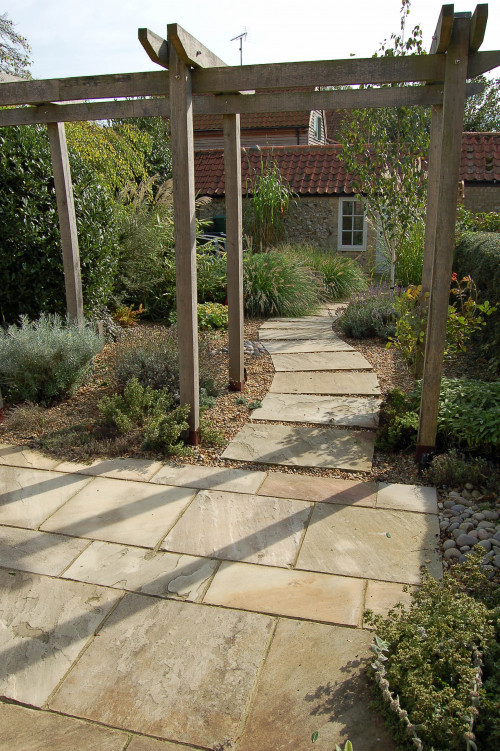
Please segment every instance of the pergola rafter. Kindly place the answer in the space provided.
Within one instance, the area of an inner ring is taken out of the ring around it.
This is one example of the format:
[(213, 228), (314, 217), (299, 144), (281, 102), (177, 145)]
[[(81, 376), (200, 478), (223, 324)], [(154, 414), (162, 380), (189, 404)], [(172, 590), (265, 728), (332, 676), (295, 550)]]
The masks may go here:
[[(462, 123), (465, 98), (482, 90), (480, 84), (465, 81), (500, 65), (500, 51), (479, 52), (486, 26), (487, 4), (478, 5), (474, 13), (454, 13), (454, 5), (443, 5), (429, 55), (303, 62), (266, 65), (228, 66), (177, 24), (167, 25), (167, 40), (146, 29), (139, 29), (139, 39), (148, 56), (163, 69), (151, 72), (3, 83), (0, 87), (0, 106), (15, 108), (0, 110), (0, 126), (48, 122), (55, 168), (58, 160), (64, 178), (56, 181), (65, 268), (68, 309), (73, 317), (79, 319), (78, 287), (80, 291), (77, 243), (68, 161), (64, 149), (64, 122), (124, 117), (169, 116), (171, 125), (174, 192), (181, 401), (191, 405), (189, 440), (194, 444), (199, 441), (198, 372), (196, 295), (196, 249), (194, 203), (194, 181), (193, 114), (223, 114), (226, 191), (229, 319), (229, 379), (232, 389), (244, 389), (241, 223), (241, 157), (239, 113), (394, 106), (432, 106), (429, 193), (426, 227), (423, 288), (430, 294), (417, 459), (434, 451), (439, 392), (456, 217), (456, 186), (458, 181)], [(372, 86), (402, 83), (424, 84), (405, 87), (366, 88), (337, 91), (311, 91), (282, 92), (278, 89), (354, 85)]]

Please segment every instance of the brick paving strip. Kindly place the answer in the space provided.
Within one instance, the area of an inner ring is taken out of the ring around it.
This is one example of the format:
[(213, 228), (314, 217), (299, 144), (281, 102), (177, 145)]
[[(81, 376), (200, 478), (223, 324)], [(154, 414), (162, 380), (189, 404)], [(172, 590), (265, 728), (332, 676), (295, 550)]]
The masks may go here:
[(61, 463), (20, 447), (0, 446), (0, 697), (0, 749), (12, 751), (54, 751), (86, 748), (98, 751), (224, 751), (277, 751), (310, 749), (312, 732), (319, 732), (314, 748), (329, 751), (350, 737), (356, 751), (391, 750), (395, 748), (381, 720), (371, 711), (364, 669), (373, 633), (362, 624), (365, 607), (383, 613), (399, 600), (409, 600), (402, 586), (418, 584), (422, 564), (440, 577), (436, 491), (432, 488), (280, 473), (263, 466), (262, 471), (169, 464), (130, 459), (102, 460), (91, 464)]

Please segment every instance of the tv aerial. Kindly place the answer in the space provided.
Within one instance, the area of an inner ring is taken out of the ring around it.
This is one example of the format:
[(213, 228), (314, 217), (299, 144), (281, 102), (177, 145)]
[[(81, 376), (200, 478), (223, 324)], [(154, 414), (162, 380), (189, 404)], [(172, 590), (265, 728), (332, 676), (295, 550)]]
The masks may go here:
[(242, 65), (242, 55), (243, 43), (243, 39), (246, 39), (247, 35), (247, 31), (245, 31), (241, 34), (236, 36), (229, 41), (241, 40), (240, 41), (239, 47), (240, 55), (240, 65)]

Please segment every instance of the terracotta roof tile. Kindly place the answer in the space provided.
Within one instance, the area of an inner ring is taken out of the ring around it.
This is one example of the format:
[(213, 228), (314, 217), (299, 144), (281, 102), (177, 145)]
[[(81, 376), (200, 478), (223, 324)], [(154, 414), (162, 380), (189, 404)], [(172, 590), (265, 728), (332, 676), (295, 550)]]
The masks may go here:
[(468, 181), (491, 182), (500, 181), (500, 133), (471, 133), (465, 132), (462, 137), (462, 148), (460, 174), (460, 179)]

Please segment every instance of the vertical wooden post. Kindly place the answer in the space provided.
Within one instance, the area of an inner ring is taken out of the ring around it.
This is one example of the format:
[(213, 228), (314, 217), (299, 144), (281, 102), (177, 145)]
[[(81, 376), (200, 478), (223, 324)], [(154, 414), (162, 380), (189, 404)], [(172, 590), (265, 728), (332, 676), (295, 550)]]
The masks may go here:
[(439, 158), (440, 167), (439, 171), (438, 218), (436, 230), (435, 256), (430, 295), (419, 426), (416, 455), (417, 462), (435, 450), (440, 386), (446, 334), (446, 327), (454, 245), (454, 238), (457, 204), (457, 187), (460, 163), (470, 28), (470, 13), (455, 14), (451, 41), (446, 54), (441, 143)]
[(48, 123), (48, 128), (57, 204), (62, 247), (67, 309), (68, 315), (81, 326), (84, 322), (83, 303), (77, 229), (71, 175), (67, 147), (64, 123)]
[[(420, 302), (420, 317), (423, 318), (427, 315), (432, 282), (436, 244), (436, 233), (439, 211), (439, 193), (441, 160), (440, 154), (442, 135), (442, 127), (443, 105), (434, 105), (431, 109), (431, 125), (428, 167), (427, 196), (423, 266)], [(420, 379), (423, 374), (425, 341), (416, 349), (415, 374)]]
[(170, 116), (171, 136), (175, 235), (177, 314), (181, 405), (189, 404), (191, 408), (189, 419), (189, 443), (196, 445), (200, 442), (199, 403), (198, 328), (197, 319), (196, 238), (192, 99), (191, 76), (190, 68), (178, 56), (173, 46), (171, 46), (169, 64), (170, 100), (171, 112)]
[(223, 115), (226, 215), (226, 233), (229, 337), (229, 386), (232, 391), (243, 391), (245, 386), (244, 371), (244, 337), (243, 314), (243, 279), (242, 256), (242, 207), (241, 174), (240, 119), (240, 114)]

